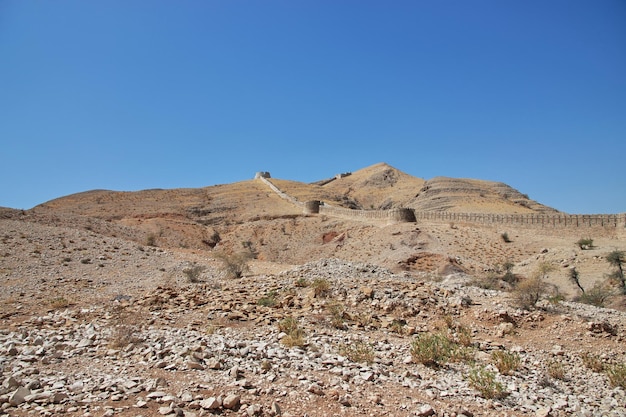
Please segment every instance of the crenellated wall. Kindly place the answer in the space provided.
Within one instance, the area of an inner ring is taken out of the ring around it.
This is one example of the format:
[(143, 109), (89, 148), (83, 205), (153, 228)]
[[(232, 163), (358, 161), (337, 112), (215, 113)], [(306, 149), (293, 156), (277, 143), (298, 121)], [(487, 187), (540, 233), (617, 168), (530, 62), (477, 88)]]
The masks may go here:
[(319, 201), (308, 201), (303, 203), (283, 192), (269, 180), (270, 176), (269, 172), (263, 172), (264, 176), (256, 174), (255, 179), (259, 179), (269, 186), (277, 195), (293, 204), (303, 208), (304, 214), (322, 214), (330, 216), (356, 220), (372, 220), (392, 222), (415, 222), (421, 220), (447, 222), (463, 222), (485, 224), (508, 224), (517, 226), (550, 228), (613, 227), (626, 227), (626, 213), (614, 214), (571, 215), (565, 214), (499, 214), (477, 213), (460, 213), (437, 211), (416, 211), (410, 208), (397, 208), (386, 210), (357, 210), (340, 207), (332, 206)]
[(626, 227), (626, 213), (616, 214), (576, 214), (572, 215), (566, 214), (499, 214), (477, 213), (430, 212), (425, 212), (415, 212), (416, 220), (423, 220), (449, 222), (466, 222), (488, 224), (508, 224), (520, 226), (541, 227)]

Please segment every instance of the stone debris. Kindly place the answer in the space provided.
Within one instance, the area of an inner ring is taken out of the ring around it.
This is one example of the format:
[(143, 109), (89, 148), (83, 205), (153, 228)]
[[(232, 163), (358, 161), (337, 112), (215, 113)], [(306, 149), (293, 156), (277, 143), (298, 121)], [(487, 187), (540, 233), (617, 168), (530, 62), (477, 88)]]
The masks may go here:
[[(377, 266), (325, 258), (270, 276), (255, 276), (233, 281), (156, 285), (141, 293), (88, 308), (65, 307), (27, 318), (9, 328), (0, 328), (0, 416), (113, 416), (119, 414), (137, 416), (258, 416), (335, 415), (454, 416), (626, 416), (626, 392), (610, 384), (607, 376), (584, 367), (585, 345), (602, 339), (617, 347), (602, 353), (607, 364), (623, 362), (625, 313), (564, 302), (559, 307), (559, 313), (529, 312), (511, 307), (501, 292), (464, 285), (462, 275), (445, 282), (430, 282), (408, 274), (396, 274)], [(459, 340), (465, 333), (477, 364), (493, 372), (506, 389), (506, 397), (487, 400), (467, 380), (474, 363), (453, 360), (437, 368), (414, 362), (410, 346), (416, 335), (446, 331)], [(521, 368), (509, 374), (500, 374), (492, 363), (492, 352), (505, 349), (520, 356)], [(545, 327), (558, 339), (545, 340), (539, 348), (516, 337), (519, 331)], [(299, 279), (327, 281), (329, 294), (312, 296), (311, 288), (293, 285)], [(285, 344), (289, 330), (279, 326), (288, 317), (302, 330), (303, 343)], [(549, 370), (556, 360), (565, 373), (563, 378), (550, 377)], [(261, 305), (257, 300), (274, 293), (274, 305)]]

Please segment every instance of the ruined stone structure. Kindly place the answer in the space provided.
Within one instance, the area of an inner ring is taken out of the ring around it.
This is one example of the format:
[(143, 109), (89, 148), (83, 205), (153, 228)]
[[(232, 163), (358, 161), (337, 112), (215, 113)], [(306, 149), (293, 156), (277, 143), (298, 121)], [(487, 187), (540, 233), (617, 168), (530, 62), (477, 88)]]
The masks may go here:
[(626, 213), (614, 214), (579, 215), (557, 214), (498, 214), (476, 213), (459, 213), (439, 211), (416, 211), (410, 208), (397, 208), (386, 210), (356, 210), (333, 206), (317, 200), (308, 201), (303, 203), (283, 192), (269, 180), (270, 172), (259, 172), (255, 175), (255, 179), (260, 179), (282, 198), (302, 208), (304, 214), (321, 214), (355, 220), (386, 221), (390, 223), (409, 222), (415, 222), (420, 220), (450, 222), (463, 222), (485, 224), (506, 224), (529, 227), (577, 228), (588, 227), (619, 227), (626, 228)]

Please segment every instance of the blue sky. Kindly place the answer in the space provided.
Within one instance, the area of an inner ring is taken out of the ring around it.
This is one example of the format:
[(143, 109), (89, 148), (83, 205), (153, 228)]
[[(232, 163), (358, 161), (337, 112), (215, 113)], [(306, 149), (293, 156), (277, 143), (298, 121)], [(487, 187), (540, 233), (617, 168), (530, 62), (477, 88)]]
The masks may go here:
[(490, 0), (332, 1), (148, 0), (54, 1), (0, 0), (0, 207), (28, 208), (57, 197), (93, 189), (129, 191), (152, 188), (202, 187), (251, 179), (256, 171), (270, 171), (273, 177), (308, 182), (384, 162), (417, 177), (429, 179), (439, 175), (506, 182), (539, 202), (569, 213), (626, 213), (626, 3), (622, 0)]

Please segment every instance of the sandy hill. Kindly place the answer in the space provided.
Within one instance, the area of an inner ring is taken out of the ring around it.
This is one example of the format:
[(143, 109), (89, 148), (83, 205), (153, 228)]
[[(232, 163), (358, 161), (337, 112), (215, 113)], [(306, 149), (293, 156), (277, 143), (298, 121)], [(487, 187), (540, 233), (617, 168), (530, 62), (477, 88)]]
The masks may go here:
[[(158, 189), (130, 192), (95, 190), (58, 198), (23, 212), (10, 212), (6, 216), (45, 224), (86, 229), (108, 236), (124, 238), (138, 243), (178, 249), (239, 251), (244, 244), (255, 251), (259, 260), (295, 265), (329, 257), (372, 262), (391, 269), (429, 272), (459, 270), (475, 274), (495, 269), (507, 262), (515, 263), (520, 272), (529, 273), (536, 264), (545, 259), (564, 265), (580, 262), (585, 282), (595, 282), (608, 273), (608, 266), (598, 268), (589, 251), (577, 252), (575, 242), (592, 234), (595, 240), (620, 238), (622, 230), (604, 229), (591, 231), (575, 229), (527, 229), (504, 225), (457, 224), (420, 222), (389, 225), (317, 215), (304, 216), (302, 207), (282, 198), (259, 178), (246, 181), (194, 189)], [(300, 202), (319, 200), (331, 205), (360, 210), (408, 207), (419, 211), (491, 213), (559, 213), (553, 209), (534, 201), (506, 184), (481, 180), (438, 177), (428, 181), (408, 175), (385, 163), (380, 163), (351, 173), (347, 173), (310, 184), (284, 179), (271, 179), (272, 184)], [(566, 280), (567, 269), (559, 269), (554, 277), (568, 293), (577, 290)], [(505, 244), (500, 236), (506, 232), (512, 241)], [(556, 247), (552, 252), (541, 254), (542, 249)], [(589, 259), (582, 263), (580, 255)]]

